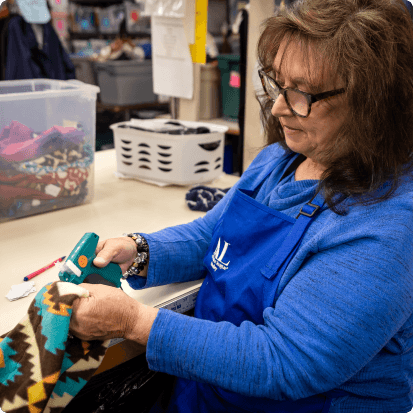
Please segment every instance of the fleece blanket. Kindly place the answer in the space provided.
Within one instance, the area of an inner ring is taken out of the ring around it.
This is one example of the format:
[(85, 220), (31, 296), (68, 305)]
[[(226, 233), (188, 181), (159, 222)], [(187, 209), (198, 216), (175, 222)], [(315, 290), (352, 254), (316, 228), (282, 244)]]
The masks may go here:
[(0, 336), (0, 408), (7, 413), (38, 413), (43, 412), (59, 413), (83, 387), (92, 376), (101, 363), (110, 341), (83, 341), (69, 334), (69, 325), (74, 300), (79, 297), (88, 297), (88, 291), (82, 287), (69, 283), (59, 281), (45, 285), (38, 293), (29, 308), (28, 313), (10, 332)]

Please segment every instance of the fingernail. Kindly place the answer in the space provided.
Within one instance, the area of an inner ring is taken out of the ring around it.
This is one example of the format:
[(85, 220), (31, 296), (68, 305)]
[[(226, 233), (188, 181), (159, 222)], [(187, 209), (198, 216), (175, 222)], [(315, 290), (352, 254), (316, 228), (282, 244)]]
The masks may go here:
[(107, 261), (103, 258), (101, 257), (97, 257), (94, 259), (94, 263), (101, 264), (105, 264), (106, 262)]

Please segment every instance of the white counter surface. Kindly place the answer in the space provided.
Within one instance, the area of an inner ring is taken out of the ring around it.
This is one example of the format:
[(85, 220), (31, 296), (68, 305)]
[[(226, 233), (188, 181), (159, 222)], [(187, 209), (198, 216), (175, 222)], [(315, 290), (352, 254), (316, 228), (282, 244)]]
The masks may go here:
[[(11, 302), (5, 297), (13, 284), (20, 284), (25, 276), (39, 269), (62, 256), (68, 255), (85, 232), (95, 232), (102, 239), (119, 236), (126, 232), (153, 232), (171, 226), (189, 222), (206, 214), (202, 212), (191, 211), (185, 204), (185, 194), (191, 187), (174, 186), (162, 187), (134, 180), (125, 180), (115, 177), (116, 165), (115, 149), (95, 153), (95, 176), (94, 197), (93, 202), (74, 207), (0, 223), (0, 334), (8, 332), (24, 317), (31, 302), (35, 298), (35, 293), (21, 299)], [(142, 291), (134, 291), (126, 286), (125, 291), (133, 297), (151, 306), (156, 306), (161, 301), (189, 290), (201, 282), (193, 282), (154, 288)], [(38, 292), (46, 283), (58, 280), (58, 269), (55, 267), (32, 279)], [(239, 178), (235, 176), (223, 174), (219, 179), (205, 185), (220, 188), (227, 188), (233, 185)]]

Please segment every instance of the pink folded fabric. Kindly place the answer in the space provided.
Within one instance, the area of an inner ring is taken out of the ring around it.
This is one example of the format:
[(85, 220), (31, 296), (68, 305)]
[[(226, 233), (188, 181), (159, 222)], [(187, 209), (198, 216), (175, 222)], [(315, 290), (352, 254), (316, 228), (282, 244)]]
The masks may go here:
[(32, 129), (24, 125), (17, 121), (12, 121), (10, 125), (3, 128), (0, 133), (0, 156), (8, 161), (20, 162), (35, 158), (54, 151), (55, 150), (67, 148), (74, 145), (78, 145), (82, 143), (84, 139), (84, 132), (73, 127), (67, 127), (55, 126), (38, 134)]

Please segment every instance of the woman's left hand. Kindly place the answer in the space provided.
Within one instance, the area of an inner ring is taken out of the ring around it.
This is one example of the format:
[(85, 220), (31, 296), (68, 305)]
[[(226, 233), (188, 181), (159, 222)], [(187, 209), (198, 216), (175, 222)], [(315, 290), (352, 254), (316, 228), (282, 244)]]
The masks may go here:
[(152, 323), (156, 316), (158, 310), (142, 304), (130, 297), (121, 290), (116, 288), (98, 284), (87, 284), (85, 283), (80, 285), (89, 291), (89, 297), (76, 299), (73, 304), (73, 309), (70, 324), (70, 332), (79, 338), (86, 341), (95, 340), (103, 340), (120, 337), (134, 340), (141, 344), (146, 345)]

